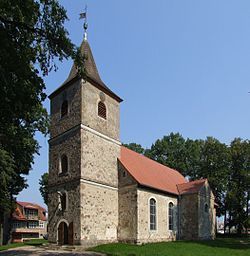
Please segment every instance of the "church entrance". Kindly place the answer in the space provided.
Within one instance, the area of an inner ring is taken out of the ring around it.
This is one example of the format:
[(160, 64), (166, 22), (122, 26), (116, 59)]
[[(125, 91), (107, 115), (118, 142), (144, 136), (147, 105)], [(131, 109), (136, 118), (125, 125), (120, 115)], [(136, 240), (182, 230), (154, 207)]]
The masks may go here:
[(58, 243), (59, 245), (63, 245), (68, 244), (68, 227), (66, 223), (65, 222), (61, 222), (58, 227)]
[(69, 226), (65, 221), (61, 221), (58, 227), (58, 244), (61, 245), (72, 245), (74, 244), (74, 240), (73, 235), (74, 235), (73, 230), (73, 222), (69, 223)]

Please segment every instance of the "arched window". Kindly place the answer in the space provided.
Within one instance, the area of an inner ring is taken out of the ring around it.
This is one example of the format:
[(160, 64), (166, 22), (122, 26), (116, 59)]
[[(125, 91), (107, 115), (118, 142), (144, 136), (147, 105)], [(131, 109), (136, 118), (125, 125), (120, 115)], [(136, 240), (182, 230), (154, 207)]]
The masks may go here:
[(68, 172), (68, 159), (66, 155), (65, 154), (61, 156), (61, 173), (65, 174), (66, 173)]
[(67, 208), (67, 194), (66, 192), (62, 192), (58, 191), (59, 199), (58, 197), (59, 202), (58, 206), (60, 211), (65, 211)]
[(61, 106), (61, 118), (67, 115), (68, 113), (68, 101), (66, 100), (64, 101), (63, 102)]
[(104, 103), (100, 101), (98, 104), (98, 116), (102, 117), (102, 118), (106, 119), (106, 107)]
[(156, 200), (152, 198), (150, 200), (150, 230), (156, 230)]
[(173, 230), (173, 217), (174, 219), (173, 212), (173, 208), (174, 206), (172, 202), (170, 202), (169, 205), (168, 209), (169, 217), (168, 215), (169, 219), (169, 224), (168, 222), (169, 226), (169, 230)]
[(62, 211), (65, 211), (67, 207), (67, 196), (65, 192), (63, 192), (61, 196), (61, 205)]
[(208, 210), (208, 204), (205, 204), (204, 211), (205, 209), (205, 213), (208, 213), (209, 208)]

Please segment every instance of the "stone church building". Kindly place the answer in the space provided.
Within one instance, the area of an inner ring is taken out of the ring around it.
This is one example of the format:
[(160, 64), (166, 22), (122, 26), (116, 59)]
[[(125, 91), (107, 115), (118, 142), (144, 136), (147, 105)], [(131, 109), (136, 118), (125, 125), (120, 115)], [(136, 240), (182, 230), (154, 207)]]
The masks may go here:
[(74, 64), (65, 82), (49, 96), (51, 103), (51, 124), (49, 146), (49, 168), (48, 233), (50, 242), (61, 244), (80, 244), (88, 246), (97, 244), (121, 241), (122, 242), (141, 243), (174, 240), (179, 239), (214, 239), (215, 225), (215, 218), (214, 197), (206, 179), (189, 182), (177, 171), (162, 165), (122, 146), (120, 140), (120, 104), (123, 100), (107, 87), (100, 77), (88, 42), (85, 37), (80, 48), (85, 57), (86, 80), (81, 79)]

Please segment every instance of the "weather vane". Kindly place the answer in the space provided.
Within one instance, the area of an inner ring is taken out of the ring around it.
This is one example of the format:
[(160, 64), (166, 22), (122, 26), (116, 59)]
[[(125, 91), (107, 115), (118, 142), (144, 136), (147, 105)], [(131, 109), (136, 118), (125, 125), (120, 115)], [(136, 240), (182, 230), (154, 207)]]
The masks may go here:
[(84, 23), (83, 27), (84, 29), (84, 40), (87, 40), (87, 30), (88, 26), (87, 19), (87, 5), (85, 5), (85, 11), (81, 13), (80, 14), (80, 18), (78, 19), (84, 19)]

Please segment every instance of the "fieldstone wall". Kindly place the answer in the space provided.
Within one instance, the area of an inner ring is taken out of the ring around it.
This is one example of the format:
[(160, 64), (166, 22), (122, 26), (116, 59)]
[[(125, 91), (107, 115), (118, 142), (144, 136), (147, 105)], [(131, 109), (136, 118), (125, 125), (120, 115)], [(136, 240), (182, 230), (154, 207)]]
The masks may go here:
[(199, 198), (197, 193), (193, 194), (185, 194), (180, 196), (179, 204), (180, 218), (180, 231), (179, 233), (180, 239), (185, 240), (194, 240), (198, 238), (198, 210)]
[(115, 187), (118, 188), (118, 181), (117, 160), (120, 155), (120, 145), (115, 143), (92, 132), (82, 128), (81, 136), (82, 138), (82, 151), (81, 158), (82, 156), (81, 167), (81, 177), (88, 180)]
[[(79, 217), (81, 213), (80, 200), (80, 186), (79, 182), (75, 181), (76, 182), (68, 182), (61, 185), (53, 186), (55, 187), (50, 187), (48, 202), (49, 202), (48, 209), (48, 239), (50, 242), (57, 243), (57, 238), (58, 239), (57, 235), (59, 223), (63, 220), (68, 225), (73, 221), (74, 244), (80, 244), (81, 231), (80, 224), (80, 219)], [(65, 191), (67, 195), (67, 207), (65, 211), (61, 211), (58, 209), (59, 199), (57, 191)]]
[[(81, 170), (81, 130), (79, 125), (76, 129), (50, 140), (49, 143), (49, 185), (52, 186), (59, 184), (70, 181), (73, 179), (80, 178)], [(60, 173), (60, 159), (63, 154), (67, 155), (68, 161), (68, 172), (64, 174)]]
[[(212, 192), (208, 184), (209, 183), (206, 183), (199, 193), (199, 198), (198, 219), (198, 224), (199, 222), (198, 229), (198, 238), (201, 239), (214, 239), (215, 237), (215, 221), (216, 217), (215, 214), (214, 201), (214, 197)], [(207, 204), (207, 208), (206, 210), (206, 206)]]
[[(109, 96), (105, 94), (97, 88), (92, 85), (88, 82), (84, 82), (82, 89), (82, 112), (81, 116), (82, 124), (95, 130), (96, 131), (101, 133), (105, 135), (118, 141), (120, 140), (120, 114), (119, 103), (115, 100)], [(105, 104), (107, 112), (107, 118), (106, 120), (98, 116), (98, 104), (100, 100)]]
[[(49, 235), (49, 241), (53, 242), (57, 242), (57, 231), (59, 223), (63, 221), (68, 225), (73, 221), (74, 239), (74, 244), (79, 244), (90, 245), (105, 242), (110, 242), (117, 241), (118, 217), (118, 179), (117, 160), (120, 156), (119, 129), (120, 131), (119, 103), (115, 100), (98, 89), (88, 82), (84, 82), (79, 79), (51, 99), (51, 126), (50, 130), (51, 138), (49, 142), (49, 203), (48, 207), (49, 215), (48, 231)], [(59, 198), (58, 191), (67, 193), (67, 209), (63, 212), (58, 210)], [(68, 159), (68, 172), (65, 174), (60, 173), (60, 158), (64, 153)], [(98, 104), (100, 100), (105, 104), (108, 118), (104, 119), (98, 116)], [(61, 106), (64, 100), (68, 100), (68, 114), (61, 119)]]
[[(50, 134), (51, 138), (53, 138), (77, 125), (81, 124), (81, 81), (79, 80), (73, 84), (71, 85), (51, 99), (50, 103), (51, 117), (51, 121)], [(64, 100), (68, 100), (68, 115), (65, 116), (61, 118), (61, 106)]]
[[(81, 239), (80, 219), (79, 217), (81, 212), (80, 203), (80, 197), (81, 153), (81, 130), (80, 126), (81, 118), (81, 82), (79, 80), (51, 99), (51, 123), (50, 132), (51, 138), (49, 141), (49, 178), (48, 223), (48, 233), (49, 241), (56, 243), (58, 238), (57, 236), (59, 223), (63, 221), (68, 225), (73, 221), (73, 230), (74, 244), (79, 244)], [(58, 192), (65, 192), (67, 196), (67, 207), (65, 211), (60, 211), (58, 207), (59, 201), (59, 196)], [(60, 171), (60, 159), (64, 153), (68, 159), (68, 172), (63, 175)], [(61, 119), (61, 106), (64, 100), (68, 100), (68, 114)]]
[[(79, 188), (80, 179), (81, 155), (80, 157), (81, 147), (80, 125), (78, 128), (70, 131), (50, 140), (49, 145), (49, 188), (50, 188), (48, 204), (48, 231), (49, 241), (52, 242), (57, 243), (57, 231), (59, 223), (63, 220), (68, 225), (73, 221), (74, 239), (74, 244), (79, 244), (80, 242), (80, 194), (80, 186)], [(67, 209), (63, 212), (58, 210), (59, 198), (58, 191), (67, 193)], [(68, 159), (68, 172), (64, 174), (60, 173), (60, 158), (64, 153)]]
[(119, 162), (118, 165), (118, 171), (119, 189), (118, 193), (119, 197), (119, 218), (118, 239), (120, 242), (124, 242), (137, 243), (137, 222), (138, 218), (137, 213), (137, 183)]
[[(137, 192), (138, 208), (138, 213), (137, 211), (138, 218), (137, 243), (143, 243), (163, 241), (176, 240), (178, 224), (177, 205), (177, 196), (172, 195), (148, 190), (143, 188), (138, 188)], [(156, 200), (156, 215), (157, 229), (153, 231), (150, 230), (149, 213), (149, 202), (152, 197)], [(174, 230), (170, 231), (168, 228), (168, 205), (171, 201), (174, 205)]]
[(206, 182), (199, 192), (191, 194), (182, 195), (180, 198), (180, 222), (181, 226), (180, 231), (180, 239), (187, 240), (209, 239), (213, 239), (215, 236), (215, 218), (214, 197), (208, 183)]
[(103, 243), (113, 242), (117, 241), (118, 215), (118, 189), (100, 185), (99, 184), (82, 181), (81, 184), (81, 226), (81, 245), (91, 246)]

